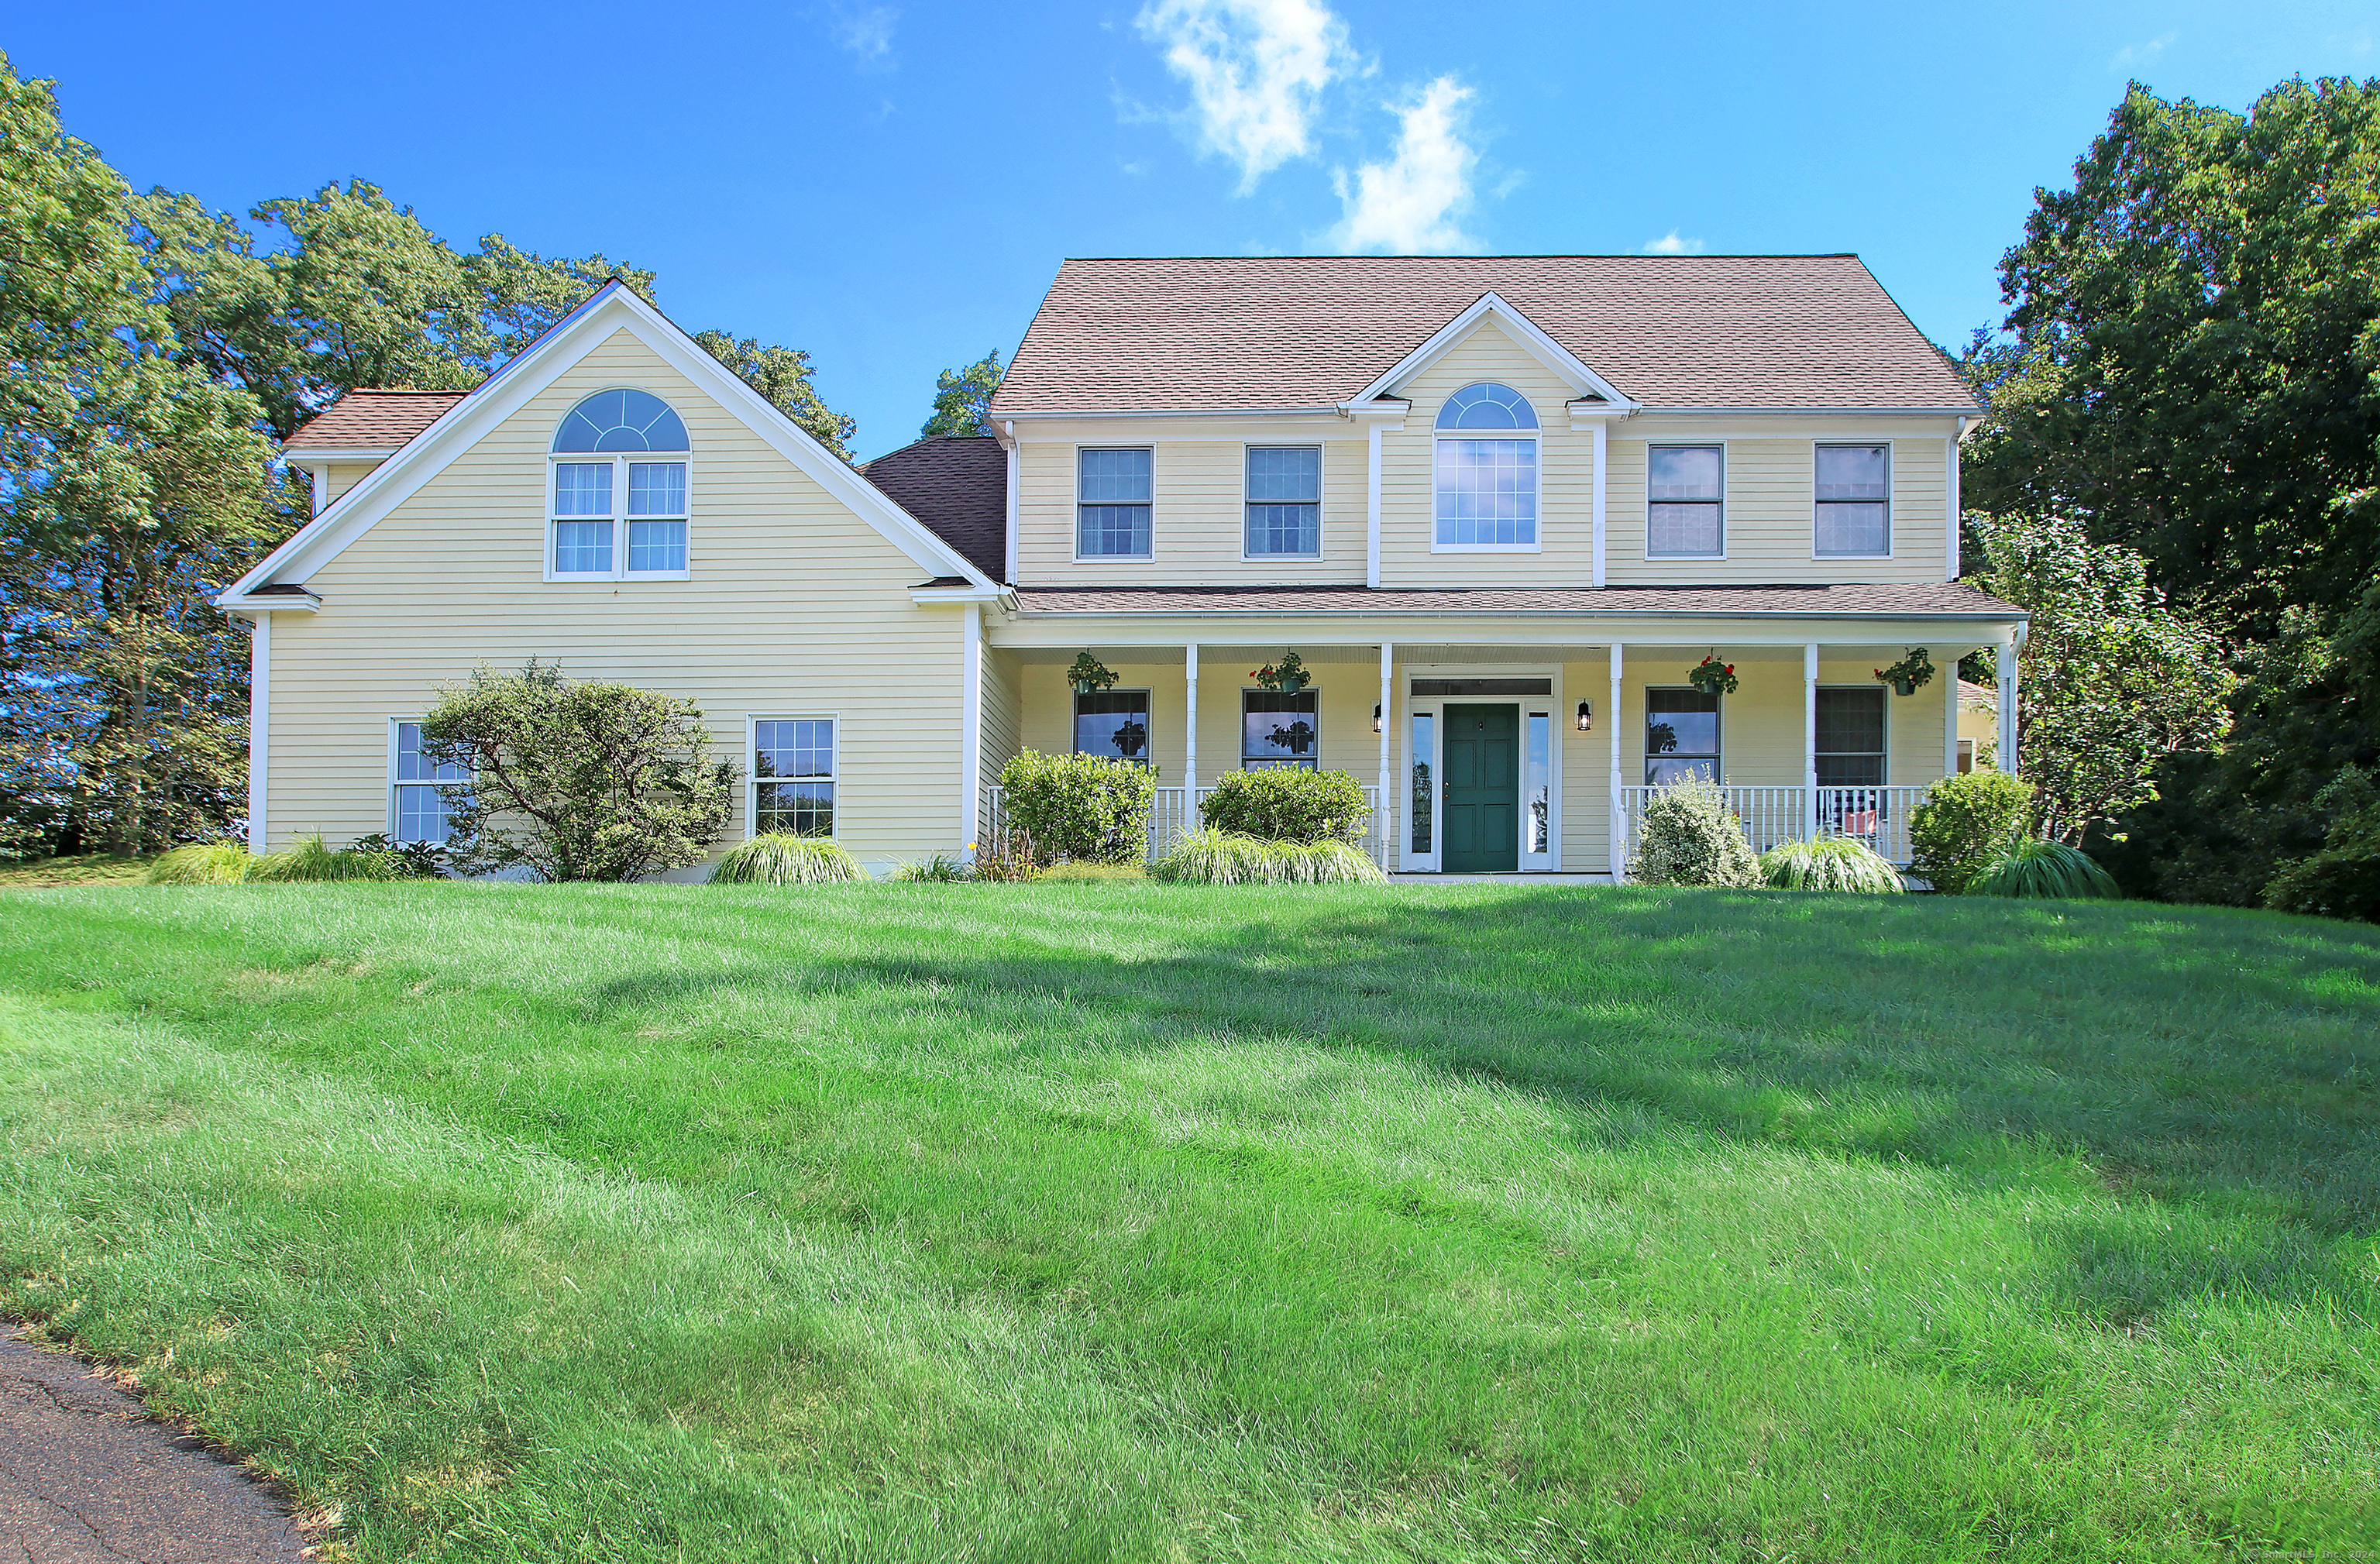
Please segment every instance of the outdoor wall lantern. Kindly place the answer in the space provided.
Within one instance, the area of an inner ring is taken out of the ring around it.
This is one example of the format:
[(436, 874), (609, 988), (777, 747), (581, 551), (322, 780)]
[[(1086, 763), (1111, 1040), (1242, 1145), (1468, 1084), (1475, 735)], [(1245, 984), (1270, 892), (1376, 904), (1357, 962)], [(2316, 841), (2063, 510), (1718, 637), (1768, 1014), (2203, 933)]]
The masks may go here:
[(1372, 709), (1372, 719), (1371, 722), (1372, 730), (1376, 734), (1381, 732), (1382, 726), (1382, 709), (1380, 704), (1376, 701)]
[(1576, 725), (1577, 731), (1584, 733), (1592, 732), (1593, 717), (1591, 701), (1582, 700), (1577, 704)]

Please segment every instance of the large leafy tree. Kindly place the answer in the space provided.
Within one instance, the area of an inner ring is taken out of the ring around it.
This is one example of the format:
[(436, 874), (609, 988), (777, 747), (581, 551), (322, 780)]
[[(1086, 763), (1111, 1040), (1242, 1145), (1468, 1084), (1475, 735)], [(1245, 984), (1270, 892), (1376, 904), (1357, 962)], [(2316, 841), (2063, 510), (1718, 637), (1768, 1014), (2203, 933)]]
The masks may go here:
[(856, 420), (828, 408), (811, 385), (810, 356), (805, 351), (761, 345), (756, 339), (737, 339), (716, 330), (696, 333), (696, 342), (830, 450), (848, 462), (852, 457), (850, 443), (856, 434)]
[(2242, 115), (2131, 88), (2077, 167), (2071, 190), (2040, 192), (2022, 240), (2003, 260), (2006, 333), (1978, 338), (1967, 363), (1993, 414), (1965, 463), (1966, 503), (1985, 513), (2078, 518), (2096, 541), (2124, 543), (2147, 556), (2159, 585), (2227, 627), (2266, 637), (2292, 603), (2337, 612), (2354, 601), (2380, 561), (2380, 532), (2342, 500), (2374, 484), (2380, 437), (2380, 79), (2283, 82)]
[(990, 404), (1005, 373), (996, 349), (974, 363), (956, 370), (945, 370), (940, 373), (931, 414), (919, 431), (922, 437), (990, 435)]
[(2155, 798), (2155, 774), (2161, 760), (2176, 751), (2207, 748), (2229, 725), (2225, 697), (2235, 682), (2213, 634), (2172, 608), (2148, 581), (2145, 560), (2122, 545), (2092, 544), (2077, 523), (1987, 517), (1977, 525), (1988, 564), (1982, 582), (1993, 594), (2024, 607), (2031, 615), (2017, 735), (2020, 762), (2036, 790), (2036, 825), (2044, 837), (2075, 841), (2094, 825)]
[(240, 790), (246, 697), (242, 648), (206, 596), (279, 535), (256, 401), (189, 363), (128, 228), (131, 191), (91, 148), (64, 133), (48, 82), (20, 80), (0, 56), (0, 331), (10, 355), (0, 435), (0, 849), (78, 838), (135, 852), (221, 829)]

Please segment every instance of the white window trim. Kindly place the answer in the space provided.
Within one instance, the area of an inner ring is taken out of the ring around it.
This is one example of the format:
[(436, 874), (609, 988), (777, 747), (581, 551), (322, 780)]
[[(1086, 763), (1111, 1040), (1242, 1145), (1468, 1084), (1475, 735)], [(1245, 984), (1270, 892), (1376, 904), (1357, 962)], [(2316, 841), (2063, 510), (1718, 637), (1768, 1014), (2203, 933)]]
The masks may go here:
[[(1158, 754), (1154, 691), (1152, 686), (1117, 686), (1098, 692), (1103, 695), (1141, 694), (1147, 700), (1147, 724), (1149, 730), (1145, 741), (1147, 749), (1141, 762), (1154, 767)], [(1075, 703), (1082, 697), (1069, 685), (1066, 691), (1069, 707), (1069, 754), (1095, 753), (1082, 751), (1077, 747), (1079, 711)]]
[[(1648, 682), (1638, 686), (1639, 710), (1636, 723), (1638, 758), (1637, 786), (1658, 786), (1645, 780), (1654, 757), (1648, 746), (1651, 714), (1649, 697), (1654, 692), (1704, 694), (1691, 684), (1657, 684)], [(1718, 696), (1715, 710), (1716, 776), (1714, 785), (1728, 786), (1725, 705), (1728, 697), (1723, 693)]]
[[(1879, 692), (1882, 701), (1882, 773), (1884, 781), (1875, 786), (1890, 786), (1893, 773), (1893, 707), (1896, 698), (1889, 686), (1871, 681), (1867, 684), (1854, 683), (1820, 683), (1816, 687), (1820, 693), (1829, 690), (1862, 690), (1873, 687)], [(1814, 749), (1809, 764), (1815, 772), (1817, 751)], [(1824, 785), (1871, 785), (1867, 784), (1819, 784)]]
[(440, 784), (399, 781), (397, 771), (400, 724), (408, 722), (418, 724), (424, 721), (424, 716), (412, 714), (394, 714), (387, 717), (385, 723), (386, 739), (385, 788), (386, 815), (385, 834), (393, 841), (410, 841), (399, 835), (399, 790), (406, 787), (434, 787)]
[[(1891, 561), (1895, 556), (1897, 505), (1895, 495), (1899, 468), (1895, 437), (1868, 438), (1833, 437), (1812, 441), (1808, 471), (1814, 483), (1809, 518), (1811, 527), (1811, 560), (1822, 562), (1860, 561)], [(1815, 525), (1818, 502), (1815, 492), (1816, 453), (1821, 447), (1879, 447), (1886, 451), (1888, 467), (1886, 487), (1886, 549), (1880, 553), (1859, 553), (1820, 552), (1815, 545)]]
[(834, 788), (833, 825), (828, 836), (820, 840), (839, 841), (844, 816), (844, 795), (842, 788), (844, 734), (840, 710), (801, 709), (747, 711), (744, 726), (743, 770), (745, 774), (743, 839), (749, 842), (757, 837), (758, 789), (763, 781), (821, 780), (818, 779), (761, 779), (757, 772), (757, 724), (763, 721), (827, 721), (833, 724), (834, 771), (826, 779)]
[[(1242, 442), (1242, 474), (1239, 527), (1243, 563), (1260, 564), (1276, 562), (1318, 563), (1325, 557), (1330, 519), (1328, 503), (1328, 443), (1318, 439), (1306, 442)], [(1246, 510), (1251, 502), (1246, 495), (1248, 474), (1248, 453), (1257, 449), (1272, 450), (1312, 449), (1317, 453), (1317, 550), (1310, 553), (1250, 553), (1247, 549), (1248, 534)]]
[[(1644, 557), (1647, 560), (1675, 560), (1722, 563), (1728, 561), (1732, 461), (1728, 438), (1700, 440), (1682, 438), (1646, 440), (1645, 444)], [(1651, 546), (1650, 509), (1655, 503), (1651, 496), (1651, 453), (1659, 448), (1718, 448), (1722, 464), (1719, 505), (1719, 550), (1715, 553), (1655, 552)], [(1815, 497), (1812, 521), (1815, 528)]]
[[(1444, 838), (1442, 756), (1445, 704), (1515, 704), (1520, 719), (1521, 764), (1525, 774), (1528, 715), (1538, 700), (1547, 701), (1551, 729), (1548, 761), (1548, 854), (1537, 855), (1527, 851), (1528, 802), (1524, 795), (1518, 819), (1520, 873), (1562, 872), (1564, 758), (1574, 732), (1563, 719), (1568, 709), (1561, 664), (1403, 664), (1397, 690), (1403, 703), (1396, 742), (1404, 758), (1395, 783), (1402, 791), (1395, 801), (1402, 866), (1406, 872), (1440, 873)], [(1432, 716), (1433, 828), (1431, 851), (1424, 855), (1413, 852), (1409, 793), (1415, 758), (1410, 720), (1420, 713)], [(1415, 697), (1412, 692), (1415, 680), (1538, 677), (1549, 679), (1550, 696)]]
[[(1124, 442), (1109, 443), (1079, 443), (1072, 444), (1070, 460), (1075, 496), (1069, 508), (1070, 549), (1075, 564), (1139, 564), (1150, 563), (1155, 558), (1159, 518), (1157, 499), (1159, 468), (1155, 443)], [(1108, 451), (1112, 450), (1144, 450), (1149, 455), (1149, 552), (1138, 554), (1085, 554), (1081, 552), (1081, 480), (1080, 455), (1087, 451)], [(1245, 528), (1245, 510), (1241, 526)]]
[[(549, 582), (690, 579), (694, 552), (695, 470), (691, 453), (549, 453), (546, 509), (544, 526), (544, 579)], [(601, 572), (562, 572), (556, 569), (556, 525), (562, 521), (604, 519), (600, 517), (561, 517), (555, 514), (560, 465), (588, 465), (604, 461), (613, 463), (612, 528), (612, 569)], [(677, 464), (686, 467), (686, 514), (682, 517), (628, 517), (628, 464), (634, 462)], [(626, 566), (629, 520), (680, 520), (686, 528), (686, 568), (675, 571), (630, 571)]]
[[(1512, 554), (1543, 553), (1547, 524), (1544, 488), (1546, 450), (1544, 419), (1530, 399), (1532, 414), (1539, 417), (1539, 427), (1531, 430), (1444, 430), (1432, 423), (1428, 483), (1431, 554), (1498, 553)], [(1440, 442), (1451, 440), (1530, 440), (1536, 447), (1533, 465), (1535, 479), (1534, 519), (1535, 541), (1525, 544), (1459, 544), (1440, 542), (1438, 533), (1441, 519), (1437, 513), (1436, 455)]]

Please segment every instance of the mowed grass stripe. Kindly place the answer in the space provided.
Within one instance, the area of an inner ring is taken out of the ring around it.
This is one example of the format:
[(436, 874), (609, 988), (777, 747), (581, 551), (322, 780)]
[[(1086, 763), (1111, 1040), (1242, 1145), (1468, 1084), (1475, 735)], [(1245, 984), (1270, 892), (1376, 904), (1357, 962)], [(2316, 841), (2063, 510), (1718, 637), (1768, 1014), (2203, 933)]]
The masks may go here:
[[(439, 1538), (468, 1556), (1218, 1557), (2200, 1557), (2209, 1543), (2336, 1541), (2372, 1527), (2370, 1122), (2355, 1061), (2374, 1019), (2371, 938), (2301, 921), (1919, 903), (1915, 921), (1833, 898), (1253, 891), (1099, 886), (733, 892), (396, 887), (50, 895), (13, 903), (0, 978), (41, 1000), (7, 1131), (19, 1150), (9, 1303), (151, 1365), (158, 1384), (349, 1510), (363, 1551), (394, 1558)], [(422, 1352), (481, 1388), (420, 1416), (413, 1362)], [(572, 1234), (565, 1255), (512, 1238), (543, 1219)], [(605, 1449), (667, 1450), (607, 1483)], [(783, 1279), (838, 1277), (829, 1303)], [(436, 1192), (495, 1182), (495, 1204)]]

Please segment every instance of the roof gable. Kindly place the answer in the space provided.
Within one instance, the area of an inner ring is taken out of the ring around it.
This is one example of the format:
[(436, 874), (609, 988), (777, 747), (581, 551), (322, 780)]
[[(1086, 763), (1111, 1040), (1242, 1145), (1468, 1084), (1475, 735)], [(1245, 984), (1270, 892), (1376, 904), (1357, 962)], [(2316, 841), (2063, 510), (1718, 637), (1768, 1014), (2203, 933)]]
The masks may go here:
[(471, 393), (465, 390), (419, 390), (407, 388), (358, 388), (346, 393), (311, 417), (284, 443), (284, 452), (301, 455), (310, 450), (395, 451), (408, 442)]
[(1490, 292), (1565, 353), (1635, 402), (1655, 409), (1980, 411), (1959, 374), (1852, 256), (1638, 257), (1253, 257), (1067, 260), (1060, 269), (992, 403), (994, 414), (1324, 410), (1352, 400)]
[(1639, 406), (1493, 291), (1485, 294), (1350, 399), (1357, 402), (1399, 395), (1402, 388), (1470, 336), (1483, 321), (1494, 319), (1521, 348), (1572, 388), (1577, 397), (1608, 403), (1617, 409), (1633, 410)]
[(994, 584), (956, 550), (823, 446), (630, 289), (612, 282), (474, 390), (456, 400), (381, 465), (216, 599), (225, 610), (292, 607), (288, 594), (258, 596), (268, 584), (298, 584), (365, 534), (457, 456), (485, 438), (601, 343), (624, 329), (932, 576), (957, 577), (989, 591)]

